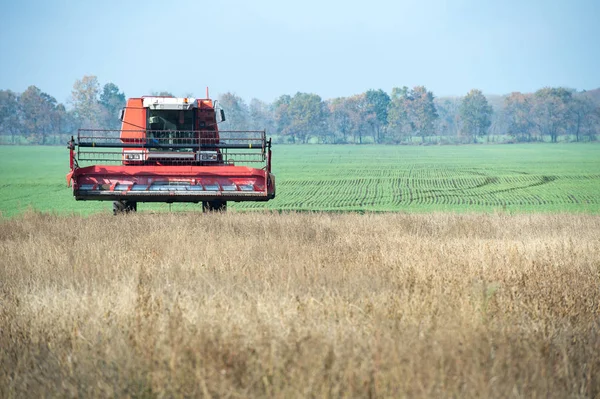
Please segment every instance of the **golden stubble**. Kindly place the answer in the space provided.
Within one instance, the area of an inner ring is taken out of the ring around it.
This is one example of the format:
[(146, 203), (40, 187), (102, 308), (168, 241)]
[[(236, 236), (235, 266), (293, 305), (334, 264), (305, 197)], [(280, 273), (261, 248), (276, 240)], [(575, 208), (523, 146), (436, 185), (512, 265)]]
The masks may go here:
[(90, 396), (171, 397), (175, 396), (370, 397), (592, 397), (600, 395), (600, 217), (580, 214), (398, 214), (252, 213), (201, 214), (195, 213), (141, 214), (112, 217), (104, 215), (65, 217), (31, 212), (17, 218), (0, 221), (0, 397), (47, 396)]

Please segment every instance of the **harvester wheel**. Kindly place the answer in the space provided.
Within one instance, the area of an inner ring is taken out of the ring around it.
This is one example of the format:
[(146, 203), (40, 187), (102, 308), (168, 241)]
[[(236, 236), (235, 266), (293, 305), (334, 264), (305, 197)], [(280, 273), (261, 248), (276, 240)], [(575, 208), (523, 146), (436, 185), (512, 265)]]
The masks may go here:
[(222, 212), (226, 211), (227, 207), (227, 202), (225, 201), (215, 200), (213, 201), (203, 201), (202, 204), (203, 212)]
[(127, 201), (117, 201), (113, 202), (113, 214), (115, 215), (127, 213), (132, 212), (136, 212), (137, 210), (137, 202)]

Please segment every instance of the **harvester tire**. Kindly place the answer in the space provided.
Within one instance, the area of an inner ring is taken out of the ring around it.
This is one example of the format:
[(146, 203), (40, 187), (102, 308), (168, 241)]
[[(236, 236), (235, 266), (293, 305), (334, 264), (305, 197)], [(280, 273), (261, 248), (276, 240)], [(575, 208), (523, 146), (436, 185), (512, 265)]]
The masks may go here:
[(113, 204), (113, 215), (126, 214), (124, 213), (135, 212), (137, 211), (137, 202), (127, 201), (114, 201)]
[(203, 201), (202, 204), (203, 212), (225, 212), (227, 208), (227, 202), (225, 201), (216, 200), (212, 201)]

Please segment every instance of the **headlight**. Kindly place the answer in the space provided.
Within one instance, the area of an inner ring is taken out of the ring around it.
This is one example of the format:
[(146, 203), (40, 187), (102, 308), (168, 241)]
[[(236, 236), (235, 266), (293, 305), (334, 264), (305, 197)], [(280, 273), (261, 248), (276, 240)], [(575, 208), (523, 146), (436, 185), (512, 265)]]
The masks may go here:
[(200, 151), (198, 154), (198, 159), (201, 161), (217, 161), (218, 159), (217, 152), (215, 151)]

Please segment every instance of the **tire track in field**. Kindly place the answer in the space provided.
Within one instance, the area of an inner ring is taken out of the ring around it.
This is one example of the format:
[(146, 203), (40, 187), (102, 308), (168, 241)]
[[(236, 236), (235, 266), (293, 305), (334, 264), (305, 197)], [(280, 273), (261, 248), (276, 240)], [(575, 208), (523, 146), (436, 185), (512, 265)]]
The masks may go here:
[[(409, 205), (415, 202), (420, 204), (425, 203), (435, 204), (440, 203), (440, 199), (449, 198), (451, 197), (442, 193), (446, 193), (456, 191), (464, 192), (465, 190), (478, 189), (498, 182), (498, 178), (494, 176), (490, 176), (482, 172), (470, 169), (461, 170), (461, 172), (482, 177), (482, 181), (475, 184), (470, 184), (471, 180), (464, 175), (455, 178), (441, 179), (434, 178), (439, 175), (436, 171), (428, 170), (422, 172), (430, 178), (427, 180), (432, 180), (443, 185), (447, 182), (447, 186), (440, 188), (432, 188), (424, 189), (416, 186), (424, 180), (414, 176), (415, 169), (412, 165), (406, 179), (406, 184), (402, 184), (403, 179), (397, 179), (395, 183), (398, 189), (394, 194), (395, 198), (394, 205), (401, 205), (404, 201)], [(406, 187), (408, 201), (405, 201), (402, 188)], [(435, 199), (428, 196), (422, 197), (423, 192), (425, 194), (435, 194), (439, 193), (442, 195), (434, 195)], [(442, 175), (446, 174), (446, 171), (442, 171)], [(429, 177), (433, 171), (433, 176)]]
[[(507, 193), (514, 193), (515, 191), (542, 186), (558, 179), (558, 176), (547, 176), (543, 175), (537, 181), (527, 185), (487, 191), (482, 193), (465, 193), (464, 190), (469, 190), (486, 187), (499, 181), (498, 177), (494, 178), (488, 179), (482, 184), (463, 189), (461, 189), (463, 195), (453, 194), (445, 194), (437, 195), (441, 190), (429, 190), (422, 192), (425, 194), (425, 198), (440, 198), (448, 200), (453, 199), (458, 199), (460, 202), (465, 201), (470, 205), (476, 204), (480, 202), (479, 200), (482, 195), (489, 196)], [(539, 197), (535, 199), (539, 202), (542, 201)], [(426, 195), (432, 193), (435, 195)], [(459, 190), (451, 190), (455, 192)]]

